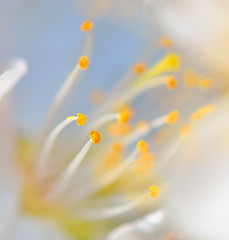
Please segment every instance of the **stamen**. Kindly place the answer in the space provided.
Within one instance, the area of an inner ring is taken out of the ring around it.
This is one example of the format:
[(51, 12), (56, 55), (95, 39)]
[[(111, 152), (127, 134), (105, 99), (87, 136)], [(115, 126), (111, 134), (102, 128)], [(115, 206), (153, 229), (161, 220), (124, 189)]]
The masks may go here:
[(127, 109), (123, 111), (119, 114), (118, 122), (124, 124), (122, 123), (127, 123), (129, 120), (132, 114), (131, 110), (129, 109)]
[(155, 155), (150, 152), (146, 152), (148, 153), (142, 154), (140, 155), (138, 160), (135, 163), (133, 167), (133, 172), (139, 177), (146, 176), (146, 171), (155, 166)]
[(148, 193), (135, 199), (127, 203), (116, 206), (100, 208), (90, 209), (85, 209), (81, 212), (77, 212), (77, 216), (84, 220), (90, 220), (90, 221), (102, 219), (108, 219), (119, 216), (135, 208), (144, 201), (149, 198), (149, 194)]
[(81, 56), (79, 60), (78, 64), (80, 68), (81, 69), (86, 70), (88, 68), (89, 62), (88, 58), (85, 56)]
[(87, 118), (84, 114), (78, 113), (77, 115), (77, 119), (76, 120), (78, 125), (82, 126), (85, 125)]
[(186, 69), (184, 72), (184, 82), (187, 87), (193, 88), (197, 86), (200, 78), (197, 75), (192, 69)]
[(122, 106), (124, 102), (125, 103), (132, 101), (132, 99), (133, 99), (147, 91), (151, 91), (150, 90), (163, 85), (166, 84), (166, 80), (165, 77), (159, 77), (161, 78), (156, 78), (151, 81), (150, 80), (138, 86), (133, 87), (130, 89), (119, 95), (117, 95), (114, 97), (112, 98), (111, 96), (110, 100), (105, 102), (105, 104), (103, 104), (91, 118), (95, 118), (95, 117), (100, 115), (104, 112), (112, 108)]
[(86, 116), (80, 113), (78, 113), (77, 116), (71, 116), (64, 120), (56, 126), (48, 136), (46, 141), (45, 142), (41, 151), (41, 153), (37, 163), (37, 166), (38, 174), (44, 174), (45, 172), (48, 161), (48, 157), (54, 145), (57, 138), (64, 128), (68, 126), (71, 122), (76, 121), (78, 125), (84, 125), (86, 122)]
[(144, 130), (148, 128), (149, 127), (149, 123), (147, 121), (141, 120), (143, 121), (139, 121), (136, 126), (136, 128), (143, 131)]
[(208, 105), (201, 108), (197, 111), (191, 115), (190, 119), (192, 120), (190, 121), (196, 121), (200, 119), (204, 116), (211, 113), (215, 110), (215, 105), (211, 104), (212, 105)]
[(10, 91), (27, 72), (27, 64), (25, 60), (23, 59), (16, 59), (12, 61), (11, 61), (9, 65), (9, 68), (4, 71), (0, 76), (0, 101), (2, 97)]
[(211, 79), (203, 79), (199, 81), (199, 87), (204, 90), (209, 89), (211, 87), (212, 83)]
[(156, 198), (158, 197), (159, 193), (159, 188), (157, 186), (153, 185), (150, 187), (150, 191), (151, 197)]
[(128, 122), (123, 124), (119, 123), (113, 123), (109, 125), (108, 129), (108, 133), (111, 137), (115, 138), (116, 137), (127, 135), (131, 131), (132, 127), (131, 128), (130, 122), (129, 124)]
[(166, 122), (169, 124), (175, 124), (177, 121), (179, 117), (179, 111), (175, 110), (173, 111), (166, 116)]
[(153, 130), (158, 128), (166, 124), (166, 117), (167, 115), (160, 117), (154, 119), (150, 122), (149, 122), (148, 126), (147, 126), (143, 129), (137, 129), (123, 139), (122, 140), (124, 146), (128, 146), (134, 142), (135, 142), (139, 139), (144, 137), (144, 136), (148, 134)]
[(183, 125), (180, 130), (180, 135), (182, 136), (186, 135), (190, 132), (191, 128), (191, 125), (189, 124), (185, 124), (187, 125)]
[(80, 27), (80, 30), (85, 32), (90, 31), (93, 27), (93, 22), (89, 20), (87, 20), (83, 22)]
[(111, 147), (112, 152), (117, 153), (118, 153), (122, 152), (124, 147), (122, 143), (120, 142), (114, 142)]
[(78, 171), (79, 166), (89, 150), (93, 142), (95, 144), (100, 142), (100, 136), (98, 132), (94, 131), (93, 130), (90, 134), (90, 139), (84, 146), (81, 150), (70, 162), (70, 163), (64, 171), (58, 182), (54, 185), (53, 191), (50, 192), (49, 198), (53, 199), (60, 195), (66, 189), (70, 182), (72, 178), (76, 173), (77, 169)]
[(154, 77), (166, 72), (175, 71), (177, 71), (180, 66), (180, 59), (178, 55), (174, 54), (171, 53), (164, 57), (161, 61), (148, 71), (141, 76), (135, 83), (135, 86), (137, 86), (146, 82)]
[(49, 129), (51, 122), (55, 114), (59, 107), (71, 88), (80, 72), (80, 70), (82, 70), (86, 69), (88, 65), (88, 61), (86, 57), (82, 56), (79, 61), (67, 78), (63, 85), (57, 94), (51, 106), (48, 114), (47, 119), (45, 122), (44, 131), (44, 133)]
[(168, 76), (167, 79), (167, 86), (169, 90), (174, 90), (176, 87), (177, 89), (178, 83), (175, 77), (173, 76)]
[(165, 37), (162, 37), (158, 40), (159, 44), (160, 45), (164, 47), (172, 47), (173, 45), (173, 44), (172, 40), (167, 37), (163, 36)]
[(91, 140), (92, 140), (94, 144), (99, 143), (101, 139), (100, 134), (94, 130), (90, 132), (90, 134)]
[(143, 73), (144, 71), (145, 73), (146, 67), (145, 63), (140, 62), (140, 63), (135, 64), (133, 67), (133, 72), (137, 75), (139, 75)]
[(147, 144), (148, 143), (143, 140), (139, 140), (141, 141), (138, 141), (137, 146), (138, 151), (141, 153), (147, 153), (149, 150), (149, 145)]

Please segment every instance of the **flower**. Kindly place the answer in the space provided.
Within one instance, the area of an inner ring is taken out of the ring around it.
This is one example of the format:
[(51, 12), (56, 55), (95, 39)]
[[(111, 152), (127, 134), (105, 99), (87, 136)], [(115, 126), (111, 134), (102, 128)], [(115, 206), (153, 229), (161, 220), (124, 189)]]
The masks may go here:
[[(161, 38), (159, 44), (163, 47), (157, 47), (162, 51), (168, 52), (160, 60), (149, 67), (142, 61), (131, 66), (128, 74), (109, 91), (104, 92), (95, 88), (90, 97), (93, 107), (90, 111), (75, 112), (70, 116), (62, 116), (67, 105), (64, 101), (68, 96), (74, 85), (80, 83), (82, 75), (86, 74), (95, 63), (91, 59), (91, 50), (95, 24), (91, 20), (87, 20), (79, 26), (86, 39), (86, 45), (82, 55), (78, 59), (73, 69), (53, 100), (40, 131), (31, 137), (19, 134), (9, 125), (15, 140), (9, 139), (8, 129), (4, 127), (3, 141), (6, 141), (10, 148), (7, 154), (14, 153), (16, 160), (12, 162), (13, 156), (5, 156), (4, 161), (9, 160), (13, 167), (9, 170), (4, 170), (5, 175), (3, 186), (9, 191), (3, 194), (6, 200), (12, 199), (13, 211), (2, 218), (2, 236), (11, 238), (13, 234), (22, 239), (30, 239), (31, 232), (39, 239), (51, 238), (70, 239), (120, 239), (163, 237), (176, 237), (184, 231), (185, 236), (195, 236), (195, 231), (189, 229), (188, 222), (192, 215), (188, 216), (184, 214), (187, 207), (184, 203), (180, 219), (185, 219), (181, 225), (173, 212), (177, 207), (176, 197), (181, 194), (183, 184), (177, 184), (190, 177), (190, 171), (183, 177), (181, 173), (189, 164), (188, 157), (195, 153), (200, 158), (197, 152), (189, 147), (204, 136), (203, 145), (208, 139), (209, 116), (215, 114), (221, 116), (222, 110), (217, 112), (218, 104), (209, 100), (211, 95), (211, 80), (201, 75), (185, 70), (185, 82), (181, 80), (180, 70), (181, 62), (179, 55), (170, 52), (172, 45), (169, 39)], [(27, 69), (27, 65), (24, 60), (20, 60), (3, 70), (0, 79), (7, 79), (7, 89), (4, 83), (0, 87), (3, 100), (19, 79), (23, 77)], [(193, 135), (200, 133), (193, 141)], [(200, 237), (206, 237), (206, 230)], [(46, 236), (42, 237), (43, 231), (47, 232)], [(58, 121), (60, 114), (63, 120)], [(192, 210), (196, 206), (191, 204)], [(79, 102), (84, 106), (84, 101)], [(175, 203), (169, 199), (175, 199)]]

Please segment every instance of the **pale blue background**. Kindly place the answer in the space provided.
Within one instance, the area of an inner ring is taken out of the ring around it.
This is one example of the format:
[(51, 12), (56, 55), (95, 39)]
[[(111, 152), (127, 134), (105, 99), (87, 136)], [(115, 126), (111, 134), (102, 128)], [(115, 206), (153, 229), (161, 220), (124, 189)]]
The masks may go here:
[[(81, 54), (84, 46), (85, 35), (78, 30), (79, 26), (86, 17), (83, 13), (77, 10), (72, 0), (42, 0), (38, 1), (26, 0), (0, 0), (0, 60), (2, 63), (12, 57), (19, 56), (24, 57), (28, 62), (29, 68), (29, 72), (26, 76), (13, 91), (13, 114), (19, 127), (28, 130), (36, 130), (41, 123), (51, 101), (67, 75)], [(139, 14), (135, 18), (131, 18), (128, 23), (121, 24), (108, 16), (95, 21), (94, 36), (94, 44), (90, 67), (84, 77), (80, 86), (80, 94), (78, 92), (69, 99), (72, 103), (63, 110), (63, 115), (68, 114), (73, 115), (77, 112), (85, 112), (90, 111), (91, 107), (87, 100), (88, 91), (97, 85), (105, 90), (111, 88), (115, 81), (123, 75), (131, 64), (140, 60), (139, 55), (145, 48), (147, 44), (156, 39), (156, 34), (154, 28), (143, 15), (142, 9), (139, 9)], [(158, 53), (151, 57), (152, 62), (158, 60)]]

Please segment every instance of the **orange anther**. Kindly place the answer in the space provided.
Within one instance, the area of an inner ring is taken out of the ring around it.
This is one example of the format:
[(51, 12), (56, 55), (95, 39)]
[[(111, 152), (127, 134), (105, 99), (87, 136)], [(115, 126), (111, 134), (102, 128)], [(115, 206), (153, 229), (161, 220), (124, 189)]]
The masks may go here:
[(145, 72), (146, 68), (146, 65), (144, 63), (140, 62), (141, 63), (136, 63), (133, 67), (133, 72), (136, 74), (143, 74), (141, 73)]
[(169, 90), (174, 90), (176, 87), (177, 89), (178, 83), (175, 77), (173, 76), (168, 76), (166, 80), (167, 86)]
[(80, 27), (80, 30), (85, 32), (90, 31), (93, 27), (93, 22), (89, 20), (87, 20), (83, 22)]
[(179, 117), (179, 111), (175, 110), (173, 111), (166, 116), (166, 121), (168, 124), (172, 124), (176, 123)]
[(82, 126), (86, 123), (87, 119), (87, 117), (83, 114), (81, 113), (77, 113), (77, 120), (76, 118), (77, 124)]
[(149, 145), (147, 144), (148, 143), (143, 140), (139, 140), (141, 141), (138, 141), (137, 145), (137, 149), (140, 151), (138, 152), (145, 153), (149, 151)]
[(89, 65), (89, 61), (87, 57), (85, 56), (81, 56), (78, 62), (80, 68), (84, 70), (87, 69), (88, 65)]
[(99, 143), (101, 139), (100, 134), (96, 131), (94, 130), (90, 132), (90, 137), (92, 140), (94, 144)]

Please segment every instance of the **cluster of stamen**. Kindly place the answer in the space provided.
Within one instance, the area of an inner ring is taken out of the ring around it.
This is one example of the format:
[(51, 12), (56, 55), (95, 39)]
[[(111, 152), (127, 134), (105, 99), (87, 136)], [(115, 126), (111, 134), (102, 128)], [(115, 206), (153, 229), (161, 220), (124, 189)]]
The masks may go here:
[[(84, 128), (86, 135), (82, 134), (82, 139), (90, 133), (90, 137), (83, 146), (81, 150), (77, 151), (73, 159), (67, 163), (50, 188), (50, 199), (55, 200), (60, 196), (64, 196), (65, 191), (73, 185), (72, 180), (91, 148), (97, 148), (92, 144), (97, 144), (101, 142), (101, 137), (97, 129), (103, 128), (102, 134), (108, 133), (108, 142), (104, 141), (108, 150), (102, 159), (105, 166), (105, 170), (99, 177), (98, 182), (89, 184), (89, 187), (84, 189), (85, 196), (98, 192), (114, 182), (127, 172), (131, 174), (136, 173), (137, 176), (145, 175), (149, 172), (151, 181), (152, 168), (160, 161), (155, 161), (155, 156), (159, 157), (150, 150), (152, 143), (144, 141), (145, 137), (150, 131), (157, 130), (165, 125), (170, 129), (170, 125), (178, 123), (180, 112), (176, 109), (165, 115), (165, 114), (154, 119), (147, 120), (143, 119), (136, 124), (133, 118), (133, 109), (129, 107), (129, 103), (140, 95), (157, 87), (162, 86), (170, 90), (175, 90), (180, 86), (175, 75), (171, 75), (179, 69), (180, 65), (180, 59), (178, 55), (171, 53), (167, 55), (152, 68), (146, 68), (146, 64), (142, 62), (135, 64), (132, 69), (131, 75), (136, 78), (127, 90), (109, 102), (104, 103), (105, 107), (95, 118), (89, 116), (88, 118), (91, 122), (88, 127), (87, 118), (84, 114), (78, 112), (76, 116), (70, 116), (55, 127), (47, 137), (38, 160), (38, 173), (42, 173), (41, 179), (44, 180), (49, 177), (46, 171), (50, 165), (52, 152), (55, 143), (62, 130), (72, 122), (76, 121), (78, 126), (82, 126), (86, 125)], [(88, 68), (89, 64), (89, 55), (85, 54), (79, 58), (78, 62), (64, 85), (56, 99), (55, 106), (57, 108), (63, 100), (78, 75), (78, 71), (82, 72)], [(184, 74), (184, 80), (186, 87), (198, 87), (202, 89), (208, 89), (212, 84), (210, 79), (204, 78), (196, 75), (194, 71), (187, 69)], [(200, 119), (214, 110), (214, 105), (208, 105), (201, 108), (192, 114), (188, 123), (180, 126), (180, 136), (187, 135), (192, 128), (193, 122)], [(80, 27), (81, 31), (88, 32), (92, 30), (94, 24), (87, 19)], [(159, 195), (159, 187), (153, 184), (147, 194), (156, 199)], [(93, 103), (102, 103), (104, 99), (102, 92), (97, 91), (92, 98)], [(169, 47), (173, 45), (170, 39), (164, 37), (159, 40), (160, 46)], [(115, 112), (105, 113), (108, 109), (116, 110)], [(121, 211), (121, 213), (128, 211), (129, 206)], [(115, 215), (110, 213), (105, 211), (108, 217)], [(165, 73), (171, 74), (164, 77)], [(104, 129), (108, 124), (108, 129)], [(138, 198), (135, 202), (140, 202)], [(90, 35), (90, 32), (85, 35)], [(133, 151), (132, 146), (135, 146)]]

